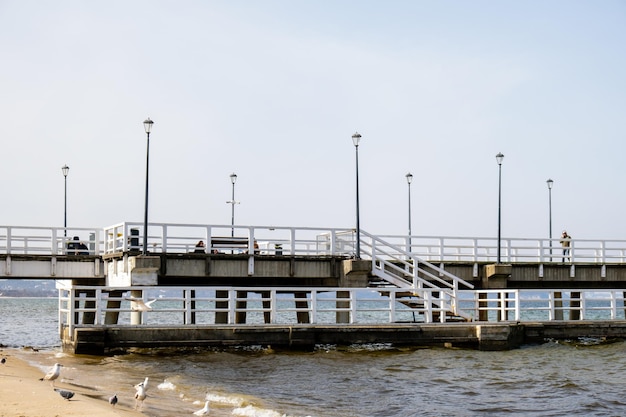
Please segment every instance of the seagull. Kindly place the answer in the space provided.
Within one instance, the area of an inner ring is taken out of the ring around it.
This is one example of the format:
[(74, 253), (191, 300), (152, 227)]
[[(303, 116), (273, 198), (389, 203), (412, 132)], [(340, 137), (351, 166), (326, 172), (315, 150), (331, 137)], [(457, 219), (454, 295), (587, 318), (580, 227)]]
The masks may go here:
[(143, 402), (145, 399), (147, 395), (146, 394), (146, 390), (144, 386), (144, 383), (140, 383), (136, 385), (135, 386), (136, 392), (134, 397), (136, 401), (135, 402), (135, 410), (136, 410), (139, 403), (141, 403), (140, 412), (143, 407)]
[(118, 400), (117, 395), (115, 394), (109, 398), (109, 403), (113, 406), (115, 406), (117, 404)]
[(206, 401), (204, 407), (201, 409), (194, 412), (193, 414), (199, 416), (208, 414), (209, 410), (209, 401)]
[(7, 360), (4, 356), (0, 361), (1, 364), (5, 364)]
[(151, 304), (155, 302), (157, 300), (155, 299), (148, 301), (144, 301), (143, 299), (139, 298), (130, 297), (125, 299), (135, 303), (131, 305), (131, 309), (134, 311), (138, 311), (143, 312), (152, 310), (152, 308)]
[(55, 363), (55, 364), (51, 370), (42, 378), (40, 378), (40, 381), (46, 380), (51, 381), (52, 386), (54, 387), (54, 381), (60, 376), (60, 372), (62, 365), (58, 363)]
[(60, 389), (53, 389), (57, 392), (64, 398), (69, 401), (74, 395), (74, 392)]

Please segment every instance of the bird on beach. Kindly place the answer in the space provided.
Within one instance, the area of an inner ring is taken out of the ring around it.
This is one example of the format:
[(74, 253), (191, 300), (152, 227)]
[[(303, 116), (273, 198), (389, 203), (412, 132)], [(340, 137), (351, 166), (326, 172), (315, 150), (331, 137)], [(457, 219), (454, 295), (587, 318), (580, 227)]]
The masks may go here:
[(145, 399), (147, 395), (146, 394), (146, 390), (144, 386), (144, 383), (140, 383), (136, 385), (135, 386), (136, 392), (134, 397), (136, 401), (135, 400), (135, 405), (134, 410), (135, 408), (135, 411), (140, 403), (140, 407), (139, 409), (140, 411), (143, 407), (143, 402)]
[(4, 356), (0, 361), (0, 363), (4, 365), (6, 362), (7, 360)]
[(63, 365), (56, 363), (53, 367), (44, 377), (39, 379), (41, 381), (48, 380), (46, 381), (51, 381), (51, 385), (54, 387), (55, 380), (60, 376), (60, 372)]
[(132, 304), (131, 305), (131, 310), (136, 311), (143, 312), (152, 310), (152, 308), (151, 304), (155, 302), (156, 300), (157, 299), (153, 299), (148, 301), (144, 301), (143, 299), (139, 298), (130, 297), (125, 299), (134, 303)]
[(117, 404), (118, 400), (118, 399), (116, 394), (115, 394), (108, 399), (110, 400), (108, 400), (111, 405), (114, 406)]
[(209, 401), (206, 401), (204, 406), (203, 408), (196, 411), (193, 414), (198, 416), (205, 415), (209, 413)]
[(57, 392), (61, 395), (60, 396), (69, 401), (74, 395), (74, 392), (66, 390), (60, 389), (55, 389), (53, 390)]

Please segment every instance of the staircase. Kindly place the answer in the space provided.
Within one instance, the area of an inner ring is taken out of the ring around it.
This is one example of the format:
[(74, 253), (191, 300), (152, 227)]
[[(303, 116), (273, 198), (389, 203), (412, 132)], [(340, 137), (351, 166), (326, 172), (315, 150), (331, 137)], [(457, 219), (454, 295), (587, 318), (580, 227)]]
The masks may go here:
[(381, 294), (385, 294), (384, 287), (390, 287), (407, 288), (406, 293), (396, 294), (396, 300), (409, 307), (423, 312), (425, 322), (471, 321), (471, 317), (464, 314), (458, 309), (458, 294), (459, 288), (474, 289), (472, 284), (426, 261), (422, 260), (401, 247), (389, 243), (378, 237), (361, 230), (361, 256), (366, 255), (371, 257), (372, 271), (375, 279), (371, 281), (371, 286), (380, 289)]

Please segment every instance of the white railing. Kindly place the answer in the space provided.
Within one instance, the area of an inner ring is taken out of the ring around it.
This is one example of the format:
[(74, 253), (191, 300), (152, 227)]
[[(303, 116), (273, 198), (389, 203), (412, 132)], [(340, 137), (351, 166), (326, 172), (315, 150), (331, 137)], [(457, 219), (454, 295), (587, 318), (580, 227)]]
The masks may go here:
[[(59, 287), (59, 323), (61, 327), (69, 326), (71, 335), (74, 327), (96, 326), (100, 327), (148, 324), (166, 326), (203, 325), (242, 325), (277, 324), (294, 325), (299, 324), (297, 314), (308, 314), (308, 324), (375, 324), (419, 321), (429, 323), (435, 318), (444, 321), (449, 307), (449, 300), (443, 292), (432, 289), (421, 289), (422, 297), (412, 297), (405, 289), (389, 288), (379, 291), (373, 289), (353, 288), (295, 288), (205, 287), (87, 287), (81, 286), (65, 287)], [(246, 323), (237, 323), (237, 316), (240, 312), (246, 314)], [(110, 324), (106, 317), (111, 314), (117, 315), (116, 324)], [(343, 313), (344, 322), (337, 323), (337, 317)], [(217, 324), (216, 318), (220, 313), (223, 319)], [(89, 324), (84, 324), (85, 317), (90, 315)], [(146, 303), (150, 308), (139, 311)]]
[(102, 254), (103, 247), (102, 228), (80, 228), (46, 227), (14, 226), (0, 226), (0, 253), (11, 254), (54, 255), (76, 255), (81, 254), (98, 255)]
[[(430, 323), (437, 319), (445, 322), (450, 300), (444, 293), (433, 289), (422, 289), (422, 297), (418, 298), (400, 288), (371, 289), (343, 288), (295, 288), (204, 287), (200, 288), (180, 287), (76, 287), (59, 288), (59, 321), (61, 328), (69, 326), (71, 335), (74, 327), (140, 326), (145, 325), (171, 326), (276, 325), (299, 325), (332, 324), (343, 325), (364, 324), (379, 325), (405, 322)], [(566, 322), (576, 314), (579, 320), (625, 320), (624, 290), (566, 290), (503, 290), (464, 290), (459, 292), (459, 310), (475, 321), (504, 321), (527, 322), (554, 321), (561, 314)], [(149, 305), (149, 309), (139, 312), (136, 308), (138, 299)], [(245, 323), (237, 323), (237, 316), (245, 312)], [(305, 323), (297, 318), (299, 313), (309, 315)], [(106, 317), (111, 314), (118, 316), (114, 325)], [(83, 322), (88, 315), (92, 317), (88, 325)], [(221, 314), (220, 324), (215, 318)], [(337, 317), (344, 317), (339, 323)]]
[[(249, 253), (322, 256), (326, 255), (355, 256), (355, 229), (296, 227), (250, 226), (150, 223), (148, 233), (148, 251), (152, 253), (172, 252), (177, 253), (193, 252), (198, 241), (203, 239), (208, 251), (215, 250), (225, 253)], [(0, 253), (15, 254), (59, 255), (76, 252), (68, 248), (75, 236), (88, 248), (86, 252), (93, 255), (126, 251), (141, 251), (143, 242), (143, 223), (125, 222), (104, 228), (77, 228), (14, 226), (0, 226)], [(626, 240), (571, 239), (570, 255), (564, 256), (558, 239), (530, 238), (504, 238), (500, 241), (501, 263), (557, 263), (564, 262), (598, 264), (626, 264)], [(446, 262), (497, 262), (498, 239), (487, 237), (449, 237), (431, 236), (373, 235), (361, 231), (361, 243), (367, 245), (374, 237), (402, 250), (388, 252), (389, 259), (402, 257), (408, 253), (430, 263)]]
[(592, 320), (625, 320), (625, 295), (623, 289), (603, 290), (592, 289), (570, 290), (550, 290), (488, 289), (483, 290), (459, 291), (459, 308), (475, 320), (500, 321), (527, 321), (525, 322), (563, 320), (567, 321)]
[[(195, 252), (198, 241), (203, 241), (206, 252), (233, 253), (248, 253), (290, 255), (321, 256), (329, 255), (348, 256), (353, 252), (353, 240), (349, 242), (336, 237), (346, 235), (346, 229), (301, 227), (253, 226), (211, 225), (150, 223), (148, 229), (147, 245), (149, 253), (184, 253)], [(141, 251), (143, 242), (143, 224), (126, 222), (104, 228), (105, 244), (105, 253), (111, 253), (129, 251)]]
[[(571, 239), (570, 243), (569, 254), (565, 255), (558, 239), (530, 238), (502, 238), (500, 242), (501, 262), (506, 263), (518, 263), (522, 262), (539, 263), (562, 262), (606, 264), (618, 264), (626, 262), (626, 240)], [(451, 237), (427, 236), (378, 235), (378, 237), (387, 241), (430, 262), (497, 262), (498, 239), (489, 237)]]

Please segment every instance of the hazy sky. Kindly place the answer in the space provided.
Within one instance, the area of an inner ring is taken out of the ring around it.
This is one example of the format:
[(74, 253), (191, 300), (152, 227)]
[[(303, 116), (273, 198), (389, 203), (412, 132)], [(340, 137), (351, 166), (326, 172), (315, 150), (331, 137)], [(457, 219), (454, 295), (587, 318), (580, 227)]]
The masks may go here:
[(2, 189), (0, 225), (63, 226), (64, 179), (60, 167), (68, 164), (68, 227), (102, 227), (125, 221), (143, 221), (146, 147), (143, 120), (149, 117), (155, 122), (150, 139), (150, 221), (178, 223), (231, 224), (231, 172), (237, 173), (235, 223), (249, 225), (355, 227), (355, 149), (350, 136), (357, 130), (362, 136), (359, 159), (361, 229), (378, 234), (405, 234), (408, 228), (408, 187), (404, 174), (412, 172), (412, 228), (415, 235), (497, 236), (498, 166), (494, 155), (502, 151), (502, 237), (548, 237), (548, 178), (553, 178), (552, 203), (553, 236), (566, 228), (574, 238), (626, 239), (624, 176), (626, 149), (626, 1), (347, 1), (54, 1), (0, 0), (0, 128)]

